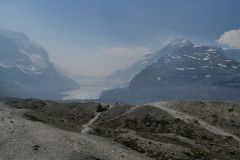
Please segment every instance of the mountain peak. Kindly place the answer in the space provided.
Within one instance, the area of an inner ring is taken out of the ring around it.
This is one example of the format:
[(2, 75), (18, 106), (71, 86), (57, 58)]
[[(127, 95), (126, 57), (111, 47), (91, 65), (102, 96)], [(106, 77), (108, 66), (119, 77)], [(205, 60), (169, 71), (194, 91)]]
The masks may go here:
[(194, 44), (192, 42), (186, 39), (182, 38), (178, 38), (174, 40), (169, 43), (169, 46), (174, 47), (180, 47), (187, 46), (191, 46)]
[(3, 29), (0, 29), (0, 34), (6, 36), (7, 38), (15, 40), (21, 41), (25, 40), (23, 41), (28, 41), (29, 39), (27, 35), (25, 33), (17, 31), (11, 31)]
[(8, 96), (29, 97), (37, 97), (47, 99), (60, 99), (64, 96), (60, 93), (77, 88), (78, 84), (67, 77), (58, 71), (48, 59), (48, 54), (46, 50), (40, 46), (35, 44), (32, 40), (28, 38), (26, 34), (19, 32), (6, 31), (0, 29), (0, 83), (0, 95)]

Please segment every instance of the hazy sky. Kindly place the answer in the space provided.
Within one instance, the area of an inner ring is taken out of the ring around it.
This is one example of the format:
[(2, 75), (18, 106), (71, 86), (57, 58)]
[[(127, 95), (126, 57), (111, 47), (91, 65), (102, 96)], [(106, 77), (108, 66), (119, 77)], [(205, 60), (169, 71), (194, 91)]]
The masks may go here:
[(173, 37), (182, 37), (187, 38), (196, 42), (207, 43), (215, 43), (217, 39), (223, 44), (238, 48), (236, 41), (240, 42), (235, 32), (240, 35), (240, 8), (240, 0), (0, 0), (0, 28), (25, 32), (31, 38), (48, 50), (51, 60), (65, 70), (75, 75), (102, 76), (110, 73), (115, 70), (131, 63), (143, 55), (160, 48), (165, 42)]

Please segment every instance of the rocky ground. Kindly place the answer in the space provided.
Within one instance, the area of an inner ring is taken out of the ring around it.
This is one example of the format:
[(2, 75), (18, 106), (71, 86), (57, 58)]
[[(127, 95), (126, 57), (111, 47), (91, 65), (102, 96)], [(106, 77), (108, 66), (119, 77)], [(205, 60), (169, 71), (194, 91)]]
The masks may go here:
[(45, 101), (34, 99), (20, 100), (22, 99), (3, 98), (0, 107), (0, 159), (5, 160), (14, 159), (18, 160), (39, 159), (39, 160), (62, 159), (76, 160), (83, 159), (137, 159), (174, 159), (178, 160), (183, 159), (190, 160), (197, 159), (236, 160), (240, 159), (240, 127), (238, 126), (240, 119), (239, 115), (240, 111), (239, 104), (235, 103), (209, 102), (162, 102), (143, 105), (129, 105), (109, 106), (110, 108), (103, 112), (97, 112), (98, 103), (70, 103)]
[[(6, 105), (2, 103), (0, 105), (0, 157), (1, 160), (99, 160), (104, 159), (108, 160), (117, 159), (122, 159), (131, 160), (140, 159), (144, 160), (149, 158), (118, 143), (96, 136), (87, 134), (83, 134), (76, 132), (72, 132), (54, 127), (51, 122), (51, 125), (41, 122), (37, 121), (37, 118), (33, 118), (25, 117), (24, 114), (32, 111), (28, 109), (17, 109)], [(20, 102), (15, 101), (15, 104)], [(56, 125), (57, 127), (60, 125)]]
[[(238, 113), (239, 104), (227, 103), (216, 103), (194, 102), (167, 102), (163, 103), (156, 103), (143, 106), (123, 106), (114, 108), (102, 114), (95, 123), (93, 134), (111, 138), (111, 139), (150, 157), (156, 159), (210, 159), (208, 160), (217, 159), (240, 159), (240, 140), (237, 135), (240, 128), (233, 125), (227, 125), (233, 120), (231, 115), (234, 114), (234, 122), (236, 123), (239, 118)], [(214, 122), (210, 121), (212, 120), (211, 114), (217, 115)], [(219, 116), (223, 114), (228, 114), (231, 116)], [(194, 109), (189, 109), (192, 107), (197, 107)], [(203, 110), (208, 113), (210, 114), (205, 114)], [(208, 106), (209, 107), (201, 108), (204, 106)]]

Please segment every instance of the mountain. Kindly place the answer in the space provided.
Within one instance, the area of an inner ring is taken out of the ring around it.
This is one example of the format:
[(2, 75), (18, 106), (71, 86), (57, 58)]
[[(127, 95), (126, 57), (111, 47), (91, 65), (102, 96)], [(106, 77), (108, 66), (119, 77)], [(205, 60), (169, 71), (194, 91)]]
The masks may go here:
[(224, 51), (224, 55), (230, 58), (234, 59), (239, 62), (240, 62), (240, 49), (225, 49)]
[(174, 50), (179, 46), (181, 46), (189, 42), (183, 39), (178, 39), (172, 43), (168, 45), (167, 45), (158, 51), (148, 54), (144, 56), (136, 62), (128, 67), (118, 70), (114, 72), (106, 78), (109, 81), (117, 83), (121, 87), (127, 87), (129, 84), (132, 78), (138, 74), (146, 67), (156, 62), (161, 57), (170, 53)]
[(49, 60), (48, 54), (46, 50), (42, 47), (28, 38), (24, 33), (0, 30), (0, 75), (1, 73), (0, 82), (0, 96), (30, 97), (34, 97), (48, 99), (61, 99), (62, 97), (61, 93), (68, 90), (78, 88), (78, 84), (63, 74), (59, 72)]
[(157, 62), (148, 66), (131, 80), (129, 87), (121, 89), (116, 89), (103, 92), (100, 98), (105, 99), (141, 103), (162, 100), (211, 100), (236, 101), (240, 100), (239, 94), (240, 92), (240, 63), (233, 59), (228, 58), (224, 54), (224, 50), (216, 47), (196, 45), (187, 40), (176, 40), (166, 46), (172, 47), (172, 52), (166, 54), (158, 59)]

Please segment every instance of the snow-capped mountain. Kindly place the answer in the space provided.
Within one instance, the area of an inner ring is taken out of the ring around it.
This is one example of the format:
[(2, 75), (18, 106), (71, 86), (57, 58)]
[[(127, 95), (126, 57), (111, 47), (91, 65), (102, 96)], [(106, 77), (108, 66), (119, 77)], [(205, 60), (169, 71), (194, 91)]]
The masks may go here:
[(57, 70), (49, 60), (48, 54), (46, 50), (36, 43), (31, 40), (23, 33), (19, 32), (15, 32), (0, 30), (0, 75), (1, 73), (0, 82), (0, 95), (5, 96), (29, 97), (33, 97), (53, 99), (59, 99), (62, 97), (61, 92), (72, 89), (77, 88), (78, 84), (61, 73)]
[(163, 56), (170, 53), (175, 50), (175, 49), (184, 45), (190, 45), (191, 42), (184, 39), (176, 39), (171, 43), (168, 45), (167, 45), (158, 51), (148, 54), (139, 59), (138, 61), (126, 68), (118, 70), (107, 77), (107, 81), (108, 80), (117, 84), (119, 84), (119, 87), (127, 87), (132, 79), (146, 67), (156, 62), (157, 62), (158, 59)]
[(216, 47), (196, 45), (187, 40), (177, 40), (166, 46), (171, 48), (171, 52), (166, 53), (166, 54), (158, 59), (157, 62), (148, 66), (141, 72), (131, 80), (128, 88), (124, 89), (118, 89), (107, 91), (102, 94), (101, 99), (116, 99), (122, 101), (143, 102), (159, 100), (240, 100), (239, 94), (240, 92), (240, 63), (224, 55), (224, 50)]

